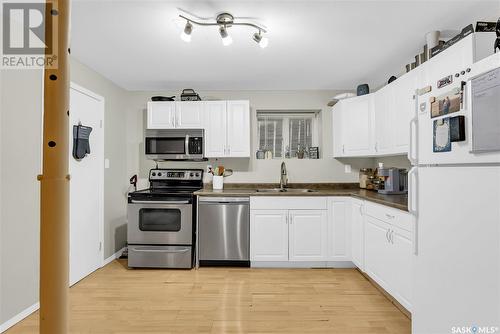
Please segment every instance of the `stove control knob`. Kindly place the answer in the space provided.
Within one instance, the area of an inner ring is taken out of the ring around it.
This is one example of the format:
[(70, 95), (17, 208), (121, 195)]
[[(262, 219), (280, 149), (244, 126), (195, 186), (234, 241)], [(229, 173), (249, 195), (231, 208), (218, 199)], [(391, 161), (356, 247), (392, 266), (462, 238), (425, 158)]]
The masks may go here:
[(152, 176), (156, 176), (156, 173), (154, 172), (153, 171)]
[(456, 73), (455, 76), (456, 77), (458, 78), (460, 75), (459, 73)]
[(194, 173), (190, 173), (190, 177), (193, 177), (194, 175)]
[(466, 71), (467, 73), (471, 72), (471, 68), (467, 68)]
[(160, 172), (158, 172), (158, 176), (161, 176), (163, 174)]
[(466, 72), (462, 70), (461, 73), (461, 75), (464, 75)]
[(197, 178), (198, 177), (200, 176), (200, 173), (197, 173), (195, 174)]

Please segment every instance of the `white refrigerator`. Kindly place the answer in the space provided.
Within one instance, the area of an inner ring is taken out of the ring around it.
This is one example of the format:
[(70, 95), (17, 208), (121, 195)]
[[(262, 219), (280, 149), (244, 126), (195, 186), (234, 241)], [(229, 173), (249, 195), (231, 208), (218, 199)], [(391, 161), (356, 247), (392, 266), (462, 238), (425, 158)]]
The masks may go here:
[(414, 269), (412, 319), (412, 334), (473, 333), (500, 333), (500, 67), (500, 53), (468, 67), (454, 69), (439, 67), (426, 73), (423, 82), (431, 86), (431, 91), (416, 92), (415, 116), (411, 122), (409, 158), (413, 166), (409, 174), (409, 211), (415, 216)]

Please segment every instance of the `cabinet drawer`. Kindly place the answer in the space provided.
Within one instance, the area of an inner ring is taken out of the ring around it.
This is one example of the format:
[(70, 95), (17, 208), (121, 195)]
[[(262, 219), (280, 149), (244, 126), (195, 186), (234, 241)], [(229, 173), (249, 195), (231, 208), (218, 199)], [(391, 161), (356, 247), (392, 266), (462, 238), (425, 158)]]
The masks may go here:
[(252, 210), (259, 209), (286, 210), (290, 209), (299, 210), (313, 209), (320, 210), (327, 210), (327, 198), (323, 197), (309, 196), (310, 197), (294, 196), (253, 196), (250, 200), (250, 207)]
[(412, 232), (413, 230), (413, 219), (411, 215), (407, 212), (400, 210), (392, 208), (386, 206), (365, 201), (365, 207), (366, 209), (365, 214), (405, 230)]

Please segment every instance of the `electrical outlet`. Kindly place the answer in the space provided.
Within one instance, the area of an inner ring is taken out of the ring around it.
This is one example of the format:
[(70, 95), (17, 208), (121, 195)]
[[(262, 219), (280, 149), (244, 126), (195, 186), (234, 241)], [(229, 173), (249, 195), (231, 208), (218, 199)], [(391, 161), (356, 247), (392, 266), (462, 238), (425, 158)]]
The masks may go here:
[(346, 173), (351, 173), (352, 171), (351, 165), (350, 164), (346, 164), (345, 166), (344, 164), (345, 172)]
[(206, 168), (206, 173), (210, 173), (208, 172), (213, 168), (212, 165), (207, 165)]

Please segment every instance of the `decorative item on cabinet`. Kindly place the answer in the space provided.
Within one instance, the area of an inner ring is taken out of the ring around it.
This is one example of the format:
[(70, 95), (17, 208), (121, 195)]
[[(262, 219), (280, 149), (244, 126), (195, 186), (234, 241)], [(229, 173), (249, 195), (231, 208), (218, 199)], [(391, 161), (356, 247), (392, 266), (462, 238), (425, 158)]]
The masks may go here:
[(394, 76), (391, 76), (388, 80), (388, 84), (392, 83), (393, 81), (397, 80), (397, 77), (393, 75)]
[(201, 101), (201, 99), (199, 95), (192, 89), (184, 89), (181, 94), (181, 101)]
[(369, 94), (369, 85), (367, 84), (359, 84), (357, 88), (357, 96), (359, 96)]
[(256, 159), (265, 159), (265, 151), (263, 150), (258, 150), (256, 153)]
[[(476, 24), (475, 31), (478, 32), (495, 32), (496, 26), (499, 23), (497, 22), (493, 22), (478, 21)], [(499, 20), (500, 22), (500, 17)]]
[(441, 52), (445, 50), (449, 47), (455, 44), (462, 39), (474, 32), (473, 24), (469, 24), (469, 25), (462, 29), (460, 33), (453, 37), (443, 44), (440, 41), (440, 44), (431, 49), (431, 57), (433, 57)]
[(152, 98), (151, 96), (151, 101), (156, 102), (175, 101), (175, 96), (168, 97), (162, 96), (153, 96)]

